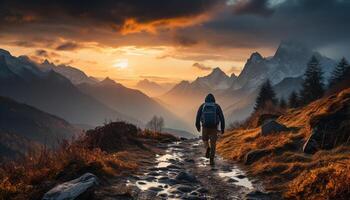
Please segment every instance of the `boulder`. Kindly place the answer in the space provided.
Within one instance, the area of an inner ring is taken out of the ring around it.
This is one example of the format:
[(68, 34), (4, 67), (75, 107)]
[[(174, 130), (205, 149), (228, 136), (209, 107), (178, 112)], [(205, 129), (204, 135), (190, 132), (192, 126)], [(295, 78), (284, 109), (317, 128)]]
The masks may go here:
[(257, 124), (257, 126), (260, 126), (271, 121), (275, 121), (280, 115), (274, 114), (261, 114), (258, 119)]
[(306, 153), (312, 154), (321, 149), (324, 150), (329, 150), (343, 144), (349, 144), (350, 140), (350, 97), (347, 97), (338, 103), (331, 104), (327, 109), (327, 111), (321, 114), (313, 116), (309, 121), (310, 127), (312, 130), (311, 134), (304, 144), (303, 151)]
[(265, 149), (260, 149), (256, 150), (253, 150), (247, 153), (245, 157), (245, 164), (248, 165), (249, 165), (255, 162), (265, 156), (271, 153), (271, 150)]
[(98, 181), (97, 177), (93, 174), (89, 173), (86, 173), (80, 177), (70, 181), (60, 184), (53, 188), (44, 195), (42, 199), (45, 200), (61, 200), (74, 199), (78, 197), (91, 190), (94, 186), (98, 185)]
[(275, 133), (283, 132), (284, 131), (288, 131), (289, 129), (284, 125), (277, 122), (273, 120), (271, 121), (270, 121), (266, 123), (261, 126), (261, 135), (264, 136), (269, 135)]

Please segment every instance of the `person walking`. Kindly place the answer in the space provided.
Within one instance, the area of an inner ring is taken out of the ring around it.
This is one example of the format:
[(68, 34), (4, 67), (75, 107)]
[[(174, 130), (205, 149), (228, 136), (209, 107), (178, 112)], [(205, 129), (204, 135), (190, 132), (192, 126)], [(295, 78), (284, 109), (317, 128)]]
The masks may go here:
[(210, 158), (210, 165), (214, 165), (216, 163), (214, 162), (216, 147), (216, 143), (218, 136), (218, 131), (219, 133), (218, 127), (220, 123), (220, 130), (223, 135), (225, 128), (225, 121), (223, 113), (221, 107), (215, 102), (215, 98), (213, 94), (208, 94), (205, 99), (205, 101), (199, 108), (197, 112), (196, 120), (195, 125), (199, 133), (202, 128), (202, 138), (206, 152), (205, 157)]

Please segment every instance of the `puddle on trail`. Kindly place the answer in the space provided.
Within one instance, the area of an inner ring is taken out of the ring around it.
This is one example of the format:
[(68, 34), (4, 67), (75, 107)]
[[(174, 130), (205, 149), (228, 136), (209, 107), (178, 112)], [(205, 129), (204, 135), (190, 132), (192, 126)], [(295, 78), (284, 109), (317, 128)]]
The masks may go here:
[(166, 199), (178, 199), (198, 197), (201, 199), (205, 199), (210, 198), (206, 192), (202, 192), (204, 188), (198, 183), (178, 181), (176, 177), (181, 171), (187, 173), (192, 169), (186, 169), (185, 164), (187, 162), (194, 162), (195, 165), (200, 168), (206, 168), (219, 177), (231, 184), (245, 187), (250, 190), (254, 189), (254, 188), (250, 180), (245, 176), (244, 172), (240, 170), (234, 165), (228, 163), (219, 157), (216, 158), (217, 164), (213, 169), (209, 164), (209, 159), (200, 156), (191, 158), (186, 157), (186, 152), (194, 150), (196, 152), (202, 148), (201, 140), (188, 145), (183, 145), (179, 142), (169, 144), (164, 155), (156, 155), (156, 160), (153, 167), (148, 168), (147, 172), (138, 177), (137, 181), (129, 181), (127, 185), (133, 185), (139, 188), (143, 192), (148, 193)]
[[(243, 171), (238, 169), (234, 166), (225, 164), (225, 165), (220, 164), (225, 162), (221, 157), (217, 156), (216, 157), (216, 166), (212, 168), (209, 164), (209, 159), (204, 157), (202, 157), (198, 158), (197, 166), (200, 167), (209, 167), (218, 175), (222, 178), (227, 179), (227, 181), (233, 184), (245, 187), (249, 189), (249, 190), (253, 190), (254, 188), (252, 182), (248, 179)], [(200, 140), (192, 145), (192, 147), (196, 147), (200, 146), (201, 142)]]
[(234, 171), (226, 172), (223, 171), (219, 172), (218, 173), (219, 176), (223, 178), (226, 178), (231, 179), (232, 184), (239, 185), (247, 188), (251, 190), (254, 189), (252, 182), (247, 178), (243, 175), (245, 177), (236, 177), (243, 174), (241, 173), (243, 172), (237, 172), (237, 169), (234, 169)]
[(156, 167), (159, 168), (167, 167), (171, 165), (171, 164), (175, 162), (179, 162), (183, 159), (180, 159), (183, 157), (183, 153), (179, 152), (175, 152), (171, 150), (173, 149), (167, 149), (165, 154), (161, 156), (160, 155), (156, 155), (156, 162), (158, 163)]
[(133, 183), (128, 181), (128, 185), (134, 185), (138, 187), (141, 191), (148, 193), (153, 193), (153, 195), (160, 197), (163, 199), (178, 199), (194, 197), (203, 197), (200, 199), (205, 199), (205, 194), (200, 193), (200, 185), (196, 183), (197, 184), (183, 182), (176, 180), (176, 176), (181, 172), (187, 172), (183, 165), (185, 159), (183, 147), (179, 146), (181, 143), (177, 142), (169, 145), (164, 155), (156, 155), (156, 159), (155, 166), (150, 168), (143, 175), (139, 176), (137, 181)]

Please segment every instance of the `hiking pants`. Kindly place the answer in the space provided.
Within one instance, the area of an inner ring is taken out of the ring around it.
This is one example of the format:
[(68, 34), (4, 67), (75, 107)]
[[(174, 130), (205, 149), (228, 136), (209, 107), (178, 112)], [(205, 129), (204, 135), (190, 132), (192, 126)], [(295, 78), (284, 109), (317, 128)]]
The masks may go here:
[[(204, 145), (204, 146), (206, 150), (209, 146), (210, 148), (210, 159), (214, 159), (215, 155), (216, 147), (216, 145), (218, 130), (214, 128), (208, 128), (202, 127), (202, 138)], [(209, 145), (210, 143), (210, 147)]]

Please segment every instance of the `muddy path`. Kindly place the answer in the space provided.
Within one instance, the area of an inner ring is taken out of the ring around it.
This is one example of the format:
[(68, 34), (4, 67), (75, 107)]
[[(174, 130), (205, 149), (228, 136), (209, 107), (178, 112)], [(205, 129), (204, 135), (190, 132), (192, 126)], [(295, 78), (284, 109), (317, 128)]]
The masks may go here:
[(108, 187), (105, 187), (96, 192), (96, 199), (218, 199), (222, 200), (227, 199), (275, 199), (268, 194), (259, 191), (264, 191), (259, 181), (247, 176), (240, 168), (240, 166), (233, 163), (228, 162), (217, 156), (215, 166), (209, 166), (209, 159), (204, 157), (204, 151), (202, 142), (197, 139), (193, 139), (167, 144), (161, 144), (157, 147), (164, 150), (164, 154), (156, 156), (156, 160), (145, 160), (145, 164), (136, 175), (123, 176), (115, 178)]

